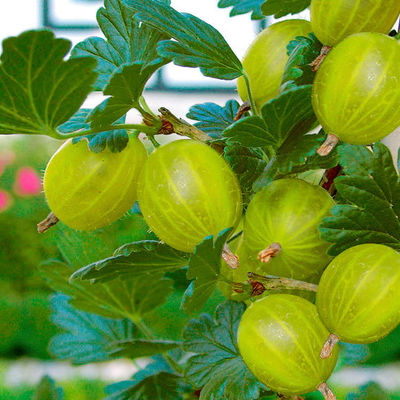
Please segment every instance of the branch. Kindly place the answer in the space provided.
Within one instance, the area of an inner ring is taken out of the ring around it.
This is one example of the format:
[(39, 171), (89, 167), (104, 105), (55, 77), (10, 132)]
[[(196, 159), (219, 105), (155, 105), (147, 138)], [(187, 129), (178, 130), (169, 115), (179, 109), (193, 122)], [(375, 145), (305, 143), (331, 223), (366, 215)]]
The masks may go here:
[(318, 288), (318, 285), (307, 282), (286, 278), (280, 278), (276, 277), (264, 276), (251, 272), (248, 272), (249, 281), (252, 285), (254, 289), (257, 289), (257, 291), (261, 291), (260, 284), (263, 288), (263, 291), (268, 290), (286, 289), (291, 290), (299, 289), (300, 290), (306, 290), (310, 291), (317, 292)]
[[(179, 118), (175, 116), (166, 108), (162, 107), (163, 108), (158, 109), (162, 116), (163, 122), (162, 130), (160, 133), (164, 134), (168, 134), (175, 133), (179, 135), (185, 136), (198, 141), (205, 142), (213, 140), (213, 138), (209, 136), (194, 126), (190, 124), (184, 120)], [(168, 125), (164, 121), (168, 122), (170, 124), (168, 129)]]

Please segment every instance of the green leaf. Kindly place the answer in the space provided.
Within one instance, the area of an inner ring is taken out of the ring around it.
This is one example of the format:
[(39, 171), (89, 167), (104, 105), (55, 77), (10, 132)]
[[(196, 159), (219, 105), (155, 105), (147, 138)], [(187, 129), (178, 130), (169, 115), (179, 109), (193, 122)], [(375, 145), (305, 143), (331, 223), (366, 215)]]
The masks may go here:
[(392, 398), (376, 383), (372, 383), (372, 382), (362, 387), (361, 387), (358, 393), (350, 393), (346, 398), (346, 400), (389, 400)]
[(77, 111), (70, 119), (58, 127), (58, 131), (65, 134), (75, 132), (81, 130), (86, 130), (90, 128), (90, 125), (88, 121), (87, 123), (87, 118), (90, 113), (93, 110), (89, 109), (82, 108)]
[(253, 184), (263, 171), (267, 165), (267, 162), (264, 158), (264, 154), (261, 149), (244, 147), (237, 144), (230, 144), (225, 147), (225, 159), (228, 161), (239, 180), (244, 198), (245, 203), (249, 200), (249, 195), (252, 191)]
[(296, 14), (300, 12), (309, 7), (311, 0), (265, 0), (261, 7), (262, 13), (267, 16), (272, 15), (276, 18), (280, 18), (289, 14)]
[(168, 40), (160, 42), (158, 46), (158, 51), (160, 55), (166, 58), (172, 58), (176, 65), (191, 67), (199, 67), (202, 73), (206, 76), (220, 79), (231, 80), (243, 75), (243, 69), (241, 63), (220, 33), (210, 25), (198, 18), (190, 14), (179, 13), (171, 7), (156, 0), (148, 0), (145, 2), (138, 0), (125, 0), (126, 4), (139, 14), (134, 17), (173, 38), (175, 41)]
[(251, 19), (256, 20), (265, 18), (261, 11), (261, 5), (265, 0), (219, 0), (218, 5), (219, 8), (223, 8), (232, 7), (230, 14), (231, 17), (238, 15), (246, 14), (247, 13), (252, 12)]
[(96, 127), (107, 126), (125, 115), (130, 110), (138, 106), (140, 98), (144, 89), (145, 85), (154, 72), (154, 65), (146, 66), (141, 62), (137, 62), (132, 64), (122, 66), (114, 72), (108, 84), (104, 90), (104, 95), (111, 96), (98, 106), (88, 117), (92, 127)]
[(93, 285), (88, 281), (77, 281), (69, 282), (69, 278), (74, 269), (64, 263), (57, 261), (50, 261), (39, 266), (40, 275), (55, 291), (59, 291), (71, 296), (71, 304), (79, 309), (109, 318), (128, 318), (135, 320), (149, 313), (166, 302), (167, 298), (173, 291), (173, 280), (168, 278), (163, 278), (162, 274), (155, 274), (152, 276), (144, 276), (132, 279), (117, 279), (110, 282)]
[(273, 136), (277, 144), (276, 147), (281, 146), (288, 137), (292, 135), (300, 135), (310, 131), (316, 121), (312, 106), (311, 97), (312, 85), (306, 85), (293, 88), (281, 94), (268, 102), (262, 107), (261, 112), (263, 118), (267, 126), (267, 129), (270, 135)]
[(162, 340), (153, 340), (137, 339), (134, 339), (116, 344), (112, 352), (112, 356), (119, 357), (132, 358), (132, 359), (152, 356), (156, 354), (167, 352), (174, 349), (179, 347), (180, 343), (178, 342)]
[(190, 259), (186, 278), (193, 281), (185, 293), (182, 302), (182, 308), (189, 314), (200, 310), (214, 291), (219, 280), (221, 264), (221, 256), (224, 245), (232, 232), (232, 227), (222, 231), (214, 240), (213, 236), (206, 237), (200, 244), (196, 246), (194, 253)]
[[(116, 130), (103, 132), (96, 134), (87, 135), (73, 139), (73, 143), (76, 143), (84, 139), (88, 140), (90, 150), (96, 153), (102, 152), (107, 146), (111, 152), (121, 152), (126, 146), (128, 144), (129, 138), (126, 130), (118, 129)], [(86, 130), (90, 129), (90, 124), (88, 121), (90, 115), (93, 111), (90, 109), (81, 109), (76, 113), (65, 123), (58, 127), (58, 131), (62, 133), (69, 133), (76, 132), (80, 130)], [(122, 123), (126, 122), (124, 117), (115, 122)]]
[(226, 102), (224, 108), (214, 103), (209, 102), (192, 106), (186, 116), (191, 119), (198, 121), (195, 126), (210, 136), (216, 139), (222, 139), (222, 132), (230, 125), (234, 122), (234, 119), (239, 109), (239, 103), (235, 100), (230, 100)]
[(71, 42), (65, 39), (56, 39), (51, 31), (27, 31), (16, 37), (11, 37), (4, 40), (0, 68), (0, 134), (40, 134), (58, 138), (62, 137), (55, 129), (65, 122), (78, 111), (83, 102), (92, 90), (92, 86), (98, 75), (93, 71), (96, 64), (94, 60), (87, 58), (63, 61), (70, 48)]
[(343, 167), (346, 175), (336, 178), (334, 182), (341, 200), (345, 203), (337, 205), (330, 211), (333, 216), (324, 218), (320, 227), (321, 236), (326, 240), (334, 243), (329, 250), (329, 254), (336, 255), (348, 248), (362, 243), (377, 243), (387, 245), (400, 252), (400, 179), (396, 171), (390, 151), (382, 144), (378, 143), (373, 146), (372, 152), (363, 146), (351, 145), (342, 145), (339, 150), (340, 163)]
[(312, 69), (311, 64), (320, 54), (322, 48), (322, 44), (318, 40), (315, 35), (311, 33), (308, 37), (304, 37), (300, 36), (290, 42), (287, 47), (289, 56), (282, 79), (281, 86), (281, 90), (289, 88), (295, 85), (299, 86), (303, 85), (312, 84), (316, 73)]
[(262, 147), (270, 145), (276, 150), (282, 145), (289, 136), (294, 135), (300, 135), (308, 132), (312, 127), (316, 120), (313, 110), (311, 100), (311, 85), (292, 88), (266, 103), (261, 110), (262, 117), (252, 116), (241, 119), (229, 127), (224, 132), (224, 136), (229, 137), (228, 142), (237, 143), (247, 147)]
[(173, 290), (173, 280), (161, 277), (164, 274), (155, 274), (150, 278), (142, 275), (136, 278), (118, 279), (102, 284), (93, 285), (88, 281), (77, 281), (69, 282), (69, 278), (75, 269), (93, 262), (99, 258), (104, 258), (112, 254), (115, 248), (119, 246), (127, 240), (142, 236), (147, 229), (142, 218), (137, 214), (123, 219), (112, 225), (103, 229), (90, 232), (76, 231), (58, 223), (55, 233), (57, 246), (67, 263), (53, 260), (39, 266), (39, 270), (44, 280), (56, 291), (60, 291), (72, 297), (71, 304), (80, 309), (110, 318), (127, 318), (136, 319), (152, 311), (157, 307), (165, 303), (167, 297)]
[(50, 344), (50, 352), (60, 359), (65, 360), (69, 360), (76, 364), (83, 364), (93, 362), (104, 361), (111, 359), (112, 350), (119, 342), (134, 339), (138, 334), (137, 330), (134, 324), (127, 320), (114, 320), (76, 310), (68, 302), (68, 297), (64, 295), (54, 295), (51, 300), (51, 306), (53, 310), (52, 321), (66, 332), (58, 335), (53, 338)]
[[(102, 90), (106, 87), (115, 71), (119, 69), (122, 65), (128, 65), (136, 62), (141, 63), (145, 67), (151, 65), (154, 71), (168, 61), (159, 56), (156, 49), (158, 42), (169, 38), (170, 37), (144, 24), (140, 25), (134, 18), (134, 11), (125, 5), (122, 0), (105, 0), (104, 4), (104, 8), (100, 8), (97, 14), (97, 20), (106, 40), (98, 37), (91, 37), (77, 44), (72, 51), (71, 57), (75, 58), (86, 57), (93, 57), (97, 62), (97, 66), (96, 70), (99, 74), (98, 79), (95, 85), (96, 90)], [(164, 2), (169, 4), (169, 0)]]
[(228, 143), (236, 143), (246, 147), (261, 147), (271, 145), (276, 145), (275, 137), (268, 132), (267, 126), (262, 118), (257, 116), (248, 116), (239, 120), (224, 130), (223, 135), (228, 138)]
[(34, 394), (32, 400), (62, 400), (64, 398), (62, 389), (57, 387), (53, 379), (47, 375), (42, 378), (37, 386)]
[(292, 135), (284, 142), (258, 177), (253, 184), (253, 188), (256, 192), (264, 188), (274, 179), (290, 174), (297, 174), (306, 172), (312, 170), (334, 168), (339, 162), (338, 151), (340, 145), (335, 148), (328, 156), (320, 156), (316, 151), (326, 139), (326, 134), (322, 131), (318, 134)]
[(74, 273), (71, 277), (71, 282), (76, 279), (91, 280), (94, 282), (105, 282), (120, 277), (124, 279), (130, 277), (142, 277), (144, 280), (144, 275), (160, 273), (164, 274), (170, 272), (183, 268), (188, 264), (189, 255), (171, 248), (167, 245), (153, 240), (148, 240), (144, 241), (139, 241), (123, 247), (123, 250), (117, 251), (116, 255), (94, 263), (82, 268)]
[(185, 351), (196, 354), (188, 360), (186, 371), (186, 379), (196, 388), (201, 388), (200, 400), (216, 399), (235, 400), (248, 400), (259, 399), (261, 385), (246, 367), (240, 355), (237, 345), (237, 331), (239, 323), (246, 306), (242, 303), (230, 301), (217, 307), (214, 319), (205, 313), (198, 320), (194, 319), (190, 321), (183, 334), (183, 347)]
[(317, 134), (292, 135), (285, 141), (279, 149), (276, 155), (276, 165), (278, 173), (283, 175), (291, 173), (297, 173), (304, 172), (315, 169), (325, 169), (335, 167), (338, 163), (338, 154), (336, 149), (327, 156), (321, 156), (317, 153), (317, 149), (323, 144), (326, 138), (326, 134), (322, 133)]
[(72, 229), (59, 222), (54, 229), (54, 236), (57, 246), (66, 262), (76, 269), (112, 255), (115, 249), (121, 247), (124, 243), (153, 238), (153, 235), (148, 233), (148, 227), (140, 215), (136, 214), (134, 215), (128, 215), (114, 223), (104, 228), (89, 232), (85, 231), (79, 231)]
[(145, 369), (141, 370), (134, 375), (131, 380), (121, 382), (107, 386), (104, 390), (108, 396), (103, 400), (182, 400), (182, 389), (183, 383), (181, 378), (175, 374), (164, 360), (156, 359), (158, 360), (148, 365)]

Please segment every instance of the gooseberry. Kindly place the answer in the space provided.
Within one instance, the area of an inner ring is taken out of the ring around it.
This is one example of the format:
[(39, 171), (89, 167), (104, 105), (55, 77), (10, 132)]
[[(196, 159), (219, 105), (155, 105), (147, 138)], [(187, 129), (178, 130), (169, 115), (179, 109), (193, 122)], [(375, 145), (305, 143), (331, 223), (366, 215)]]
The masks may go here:
[(99, 153), (95, 153), (89, 150), (87, 141), (83, 140), (74, 145), (71, 140), (66, 141), (51, 158), (46, 168), (44, 178), (44, 190), (49, 207), (58, 219), (70, 227), (79, 230), (92, 230), (103, 227), (115, 221), (124, 215), (134, 204), (137, 198), (137, 183), (139, 174), (147, 158), (147, 153), (143, 145), (138, 138), (131, 136), (126, 148), (119, 153), (113, 153), (107, 149)]
[(274, 181), (254, 196), (250, 202), (245, 216), (244, 239), (249, 267), (254, 272), (258, 271), (265, 274), (304, 280), (311, 276), (318, 275), (329, 262), (331, 258), (326, 254), (329, 244), (320, 238), (318, 227), (323, 217), (327, 216), (335, 203), (328, 193), (320, 187), (312, 185), (300, 179), (285, 178)]
[(264, 384), (270, 389), (284, 395), (300, 395), (319, 389), (323, 392), (332, 394), (325, 383), (331, 374), (336, 364), (338, 355), (336, 348), (331, 358), (323, 360), (319, 358), (319, 351), (325, 340), (328, 332), (319, 317), (315, 306), (310, 302), (300, 297), (286, 294), (273, 294), (251, 304), (242, 316), (238, 330), (238, 345), (243, 360), (252, 373)]
[(331, 142), (326, 142), (325, 149), (321, 149), (321, 154), (326, 154), (337, 141), (337, 137), (347, 143), (367, 145), (380, 140), (396, 129), (400, 124), (400, 43), (393, 38), (377, 33), (360, 33), (347, 38), (333, 49), (324, 60), (315, 77), (312, 97), (314, 110), (320, 123), (327, 133), (331, 135)]
[[(309, 21), (296, 19), (283, 21), (272, 25), (268, 27), (257, 36), (248, 49), (242, 61), (243, 66), (249, 78), (251, 91), (257, 107), (259, 108), (268, 101), (278, 95), (279, 90), (286, 63), (288, 62), (287, 46), (291, 40), (298, 36), (307, 36), (312, 30)], [(245, 79), (241, 76), (238, 80), (238, 92), (243, 101), (248, 100), (248, 95)]]
[(242, 212), (241, 190), (237, 178), (225, 160), (214, 150), (205, 144), (191, 140), (178, 140), (161, 147), (151, 154), (144, 168), (139, 181), (138, 194), (139, 205), (146, 222), (154, 233), (163, 241), (172, 247), (181, 251), (192, 252), (196, 246), (207, 236), (216, 235), (226, 228), (235, 227), (239, 223)]
[(376, 32), (385, 34), (389, 33), (400, 13), (400, 2), (396, 0), (338, 0), (334, 1), (330, 0), (312, 0), (311, 5), (311, 21), (313, 31), (319, 40), (325, 45), (330, 46), (334, 46), (350, 35), (362, 32)]
[(321, 319), (331, 334), (322, 354), (323, 357), (329, 356), (330, 350), (335, 343), (339, 340), (352, 343), (366, 344), (379, 340), (391, 332), (400, 323), (400, 292), (398, 288), (400, 284), (400, 254), (388, 246), (377, 244), (363, 244), (348, 249), (333, 259), (322, 275), (318, 288), (316, 304)]

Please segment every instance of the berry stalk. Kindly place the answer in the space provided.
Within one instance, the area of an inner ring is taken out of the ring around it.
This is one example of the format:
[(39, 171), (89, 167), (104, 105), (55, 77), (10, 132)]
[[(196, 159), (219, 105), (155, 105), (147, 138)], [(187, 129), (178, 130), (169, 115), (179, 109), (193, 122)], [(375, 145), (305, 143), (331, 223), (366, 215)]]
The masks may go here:
[(44, 233), (53, 226), (57, 224), (59, 221), (59, 220), (56, 215), (52, 212), (50, 212), (48, 216), (42, 221), (37, 224), (37, 229), (39, 233)]
[(318, 390), (320, 391), (323, 396), (325, 400), (337, 400), (336, 397), (330, 388), (326, 383), (321, 383), (323, 384), (319, 385)]
[(332, 354), (333, 349), (334, 347), (340, 340), (338, 336), (334, 334), (330, 334), (322, 349), (320, 354), (320, 358), (323, 359), (329, 358)]
[(225, 244), (222, 253), (222, 257), (229, 267), (233, 269), (237, 269), (239, 266), (239, 257), (232, 252), (228, 244)]

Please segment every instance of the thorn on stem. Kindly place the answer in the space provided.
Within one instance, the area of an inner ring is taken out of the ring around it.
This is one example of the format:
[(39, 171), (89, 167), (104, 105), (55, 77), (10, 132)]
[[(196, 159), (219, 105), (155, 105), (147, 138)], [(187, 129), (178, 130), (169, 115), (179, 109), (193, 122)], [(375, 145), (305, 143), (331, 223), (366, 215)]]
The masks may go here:
[(336, 397), (330, 388), (326, 383), (322, 383), (322, 384), (318, 386), (318, 390), (320, 391), (323, 396), (325, 400), (337, 400)]
[(330, 334), (322, 349), (320, 354), (320, 358), (323, 359), (329, 358), (332, 354), (333, 349), (334, 347), (340, 340), (338, 336), (334, 334)]
[(37, 229), (39, 233), (44, 233), (50, 228), (55, 225), (59, 222), (59, 220), (55, 215), (55, 214), (51, 212), (44, 220), (37, 224)]
[(318, 148), (317, 153), (321, 156), (326, 156), (331, 153), (331, 152), (337, 144), (339, 142), (339, 138), (335, 135), (329, 133), (324, 143)]
[(280, 253), (282, 249), (281, 245), (277, 242), (274, 242), (265, 249), (259, 252), (258, 255), (258, 260), (264, 263), (268, 263), (269, 262), (271, 258), (276, 256)]

